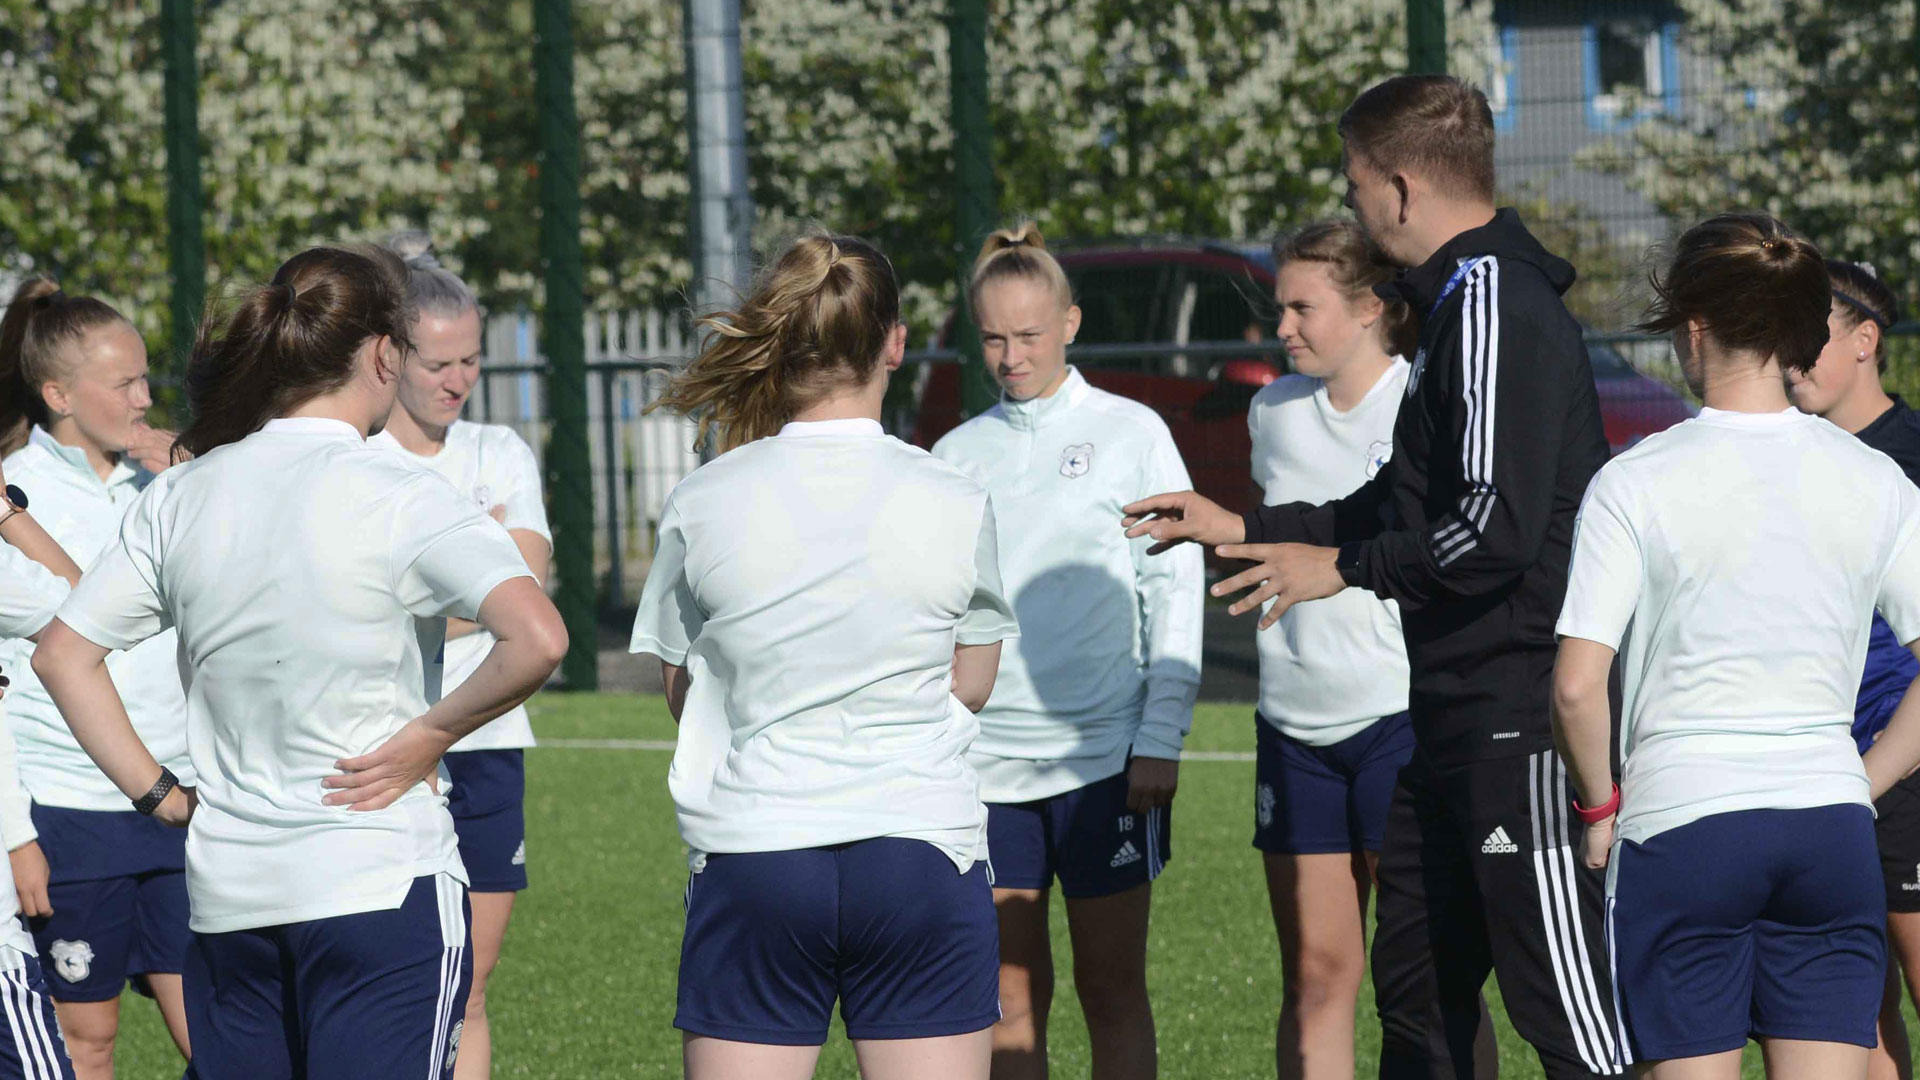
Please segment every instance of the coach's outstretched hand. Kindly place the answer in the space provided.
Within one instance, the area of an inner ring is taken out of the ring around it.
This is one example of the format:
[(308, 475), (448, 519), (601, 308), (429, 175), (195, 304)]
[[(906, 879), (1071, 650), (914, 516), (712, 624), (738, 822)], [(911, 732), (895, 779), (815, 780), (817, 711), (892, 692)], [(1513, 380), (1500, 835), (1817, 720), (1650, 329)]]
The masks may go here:
[(415, 717), (370, 754), (335, 762), (341, 774), (322, 779), (323, 786), (334, 790), (323, 799), (327, 805), (344, 805), (354, 810), (367, 811), (384, 809), (424, 780), (437, 795), (437, 766), (452, 742), (444, 735)]
[(1151, 496), (1123, 507), (1123, 526), (1129, 539), (1147, 536), (1157, 541), (1148, 554), (1159, 554), (1183, 542), (1196, 542), (1204, 545), (1239, 544), (1246, 539), (1244, 519), (1192, 490)]
[(1215, 550), (1223, 558), (1254, 561), (1258, 565), (1215, 584), (1210, 591), (1214, 597), (1224, 597), (1243, 589), (1253, 590), (1229, 607), (1230, 614), (1238, 615), (1257, 610), (1270, 599), (1275, 601), (1257, 625), (1260, 630), (1268, 629), (1293, 605), (1334, 595), (1347, 587), (1336, 566), (1337, 549), (1296, 543), (1275, 544), (1225, 544)]

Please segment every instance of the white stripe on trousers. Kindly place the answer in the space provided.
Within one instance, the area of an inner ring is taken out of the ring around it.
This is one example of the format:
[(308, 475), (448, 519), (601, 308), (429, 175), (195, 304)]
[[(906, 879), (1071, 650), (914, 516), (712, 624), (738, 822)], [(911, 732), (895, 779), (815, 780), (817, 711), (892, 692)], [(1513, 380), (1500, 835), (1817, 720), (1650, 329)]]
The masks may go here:
[(1617, 1029), (1618, 1049), (1615, 1063), (1624, 1067), (1634, 1063), (1628, 1039), (1619, 981), (1619, 970), (1615, 945), (1615, 897), (1609, 896), (1606, 901), (1605, 920), (1606, 942)]
[(455, 1018), (453, 1014), (461, 978), (461, 964), (467, 942), (467, 929), (464, 914), (465, 887), (450, 875), (443, 873), (435, 876), (436, 897), (443, 938), (440, 991), (437, 1006), (433, 1045), (431, 1049), (428, 1080), (439, 1080), (446, 1069), (446, 1054)]
[(29, 1080), (62, 1080), (63, 1072), (58, 1065), (59, 1053), (46, 1027), (43, 1011), (37, 1007), (39, 997), (28, 984), (23, 966), (0, 974), (5, 984), (4, 999), (7, 1021), (12, 1031), (16, 1052), (20, 1059), (24, 1076)]
[(1594, 982), (1580, 916), (1578, 882), (1574, 877), (1566, 810), (1555, 802), (1565, 796), (1564, 767), (1552, 750), (1529, 755), (1529, 788), (1534, 867), (1548, 949), (1555, 980), (1576, 1049), (1589, 1071), (1605, 1074), (1619, 1074), (1612, 1034)]

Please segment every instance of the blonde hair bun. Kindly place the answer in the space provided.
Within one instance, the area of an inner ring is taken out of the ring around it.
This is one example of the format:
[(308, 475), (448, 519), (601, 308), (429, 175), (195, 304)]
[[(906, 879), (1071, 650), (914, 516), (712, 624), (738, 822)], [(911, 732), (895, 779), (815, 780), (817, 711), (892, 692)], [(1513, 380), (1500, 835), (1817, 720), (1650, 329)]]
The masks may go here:
[(1052, 291), (1063, 312), (1073, 304), (1072, 289), (1064, 271), (1045, 245), (1045, 241), (1036, 223), (1024, 218), (1014, 226), (997, 230), (988, 236), (974, 265), (969, 279), (968, 296), (977, 316), (979, 295), (983, 287), (995, 280), (1017, 278), (1039, 281)]
[(983, 261), (1000, 252), (1025, 248), (1046, 251), (1046, 246), (1044, 238), (1036, 223), (1030, 220), (1024, 220), (1010, 228), (1002, 228), (991, 233), (983, 244), (978, 259)]

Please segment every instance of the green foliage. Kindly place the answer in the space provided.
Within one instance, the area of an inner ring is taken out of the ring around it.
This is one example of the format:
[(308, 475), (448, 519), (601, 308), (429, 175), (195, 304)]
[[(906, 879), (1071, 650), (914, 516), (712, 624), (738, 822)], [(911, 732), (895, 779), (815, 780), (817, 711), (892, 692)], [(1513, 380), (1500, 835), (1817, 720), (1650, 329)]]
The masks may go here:
[(1920, 254), (1919, 142), (1914, 137), (1916, 124), (1914, 4), (1867, 0), (1680, 0), (1686, 26), (1685, 106), (1675, 114), (1650, 117), (1623, 138), (1631, 152), (1602, 146), (1593, 153), (1594, 166), (1622, 175), (1679, 226), (1727, 209), (1762, 209), (1778, 215), (1836, 257), (1873, 262), (1909, 304), (1917, 297), (1914, 261)]
[[(406, 225), (430, 228), (448, 261), (498, 310), (538, 302), (538, 172), (529, 5), (419, 0), (230, 0), (200, 4), (201, 126), (210, 291), (260, 278), (303, 244), (373, 236)], [(1018, 0), (992, 5), (989, 48), (1001, 207), (1034, 216), (1057, 239), (1170, 234), (1258, 237), (1337, 210), (1340, 193), (1335, 118), (1355, 92), (1405, 65), (1403, 0), (1324, 4), (1301, 0)], [(953, 295), (953, 233), (945, 10), (941, 0), (744, 0), (743, 51), (751, 180), (761, 249), (812, 222), (872, 236), (896, 257), (918, 337), (939, 323)], [(0, 0), (0, 273), (42, 267), (127, 309), (160, 357), (168, 344), (160, 44), (156, 5), (126, 0)], [(582, 139), (583, 245), (589, 303), (595, 307), (679, 306), (690, 283), (686, 100), (681, 5), (673, 0), (575, 0), (576, 80)], [(1455, 0), (1449, 20), (1456, 69), (1484, 72), (1492, 49), (1487, 5)]]

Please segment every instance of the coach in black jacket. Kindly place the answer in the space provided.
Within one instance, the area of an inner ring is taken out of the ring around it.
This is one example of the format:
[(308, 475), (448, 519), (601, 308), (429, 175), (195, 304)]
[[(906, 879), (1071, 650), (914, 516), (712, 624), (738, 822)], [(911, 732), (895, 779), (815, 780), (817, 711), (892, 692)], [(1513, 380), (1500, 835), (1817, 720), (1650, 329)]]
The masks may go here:
[(1602, 882), (1578, 857), (1564, 767), (1553, 748), (1549, 713), (1556, 621), (1564, 598), (1576, 510), (1608, 452), (1590, 364), (1578, 325), (1559, 299), (1575, 278), (1573, 266), (1543, 249), (1511, 210), (1493, 211), (1492, 118), (1481, 92), (1453, 78), (1409, 75), (1362, 93), (1342, 119), (1351, 208), (1388, 257), (1410, 269), (1384, 288), (1409, 303), (1421, 320), (1419, 344), (1394, 432), (1391, 462), (1360, 490), (1333, 503), (1264, 507), (1240, 519), (1191, 492), (1157, 496), (1127, 507), (1129, 535), (1220, 544), (1220, 554), (1259, 564), (1214, 588), (1216, 596), (1252, 588), (1232, 609), (1241, 614), (1274, 600), (1259, 624), (1264, 632), (1287, 607), (1358, 586), (1400, 603), (1409, 662), (1416, 753), (1396, 789), (1378, 866), (1378, 923), (1372, 963), (1383, 1033), (1382, 1077), (1469, 1077), (1492, 1066), (1473, 1057), (1478, 994), (1490, 969), (1497, 969), (1508, 1014), (1552, 1078), (1620, 1075), (1626, 1069), (1604, 948)]

